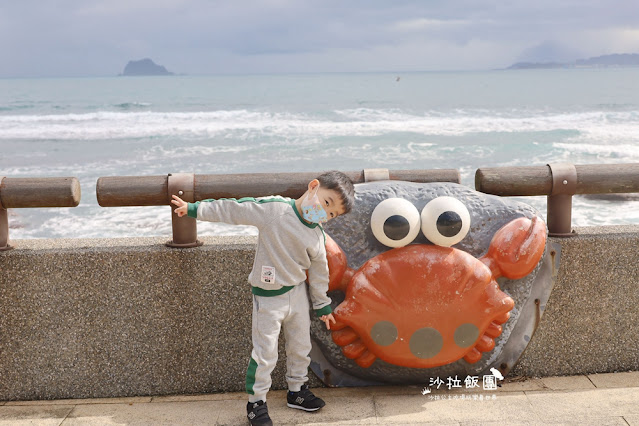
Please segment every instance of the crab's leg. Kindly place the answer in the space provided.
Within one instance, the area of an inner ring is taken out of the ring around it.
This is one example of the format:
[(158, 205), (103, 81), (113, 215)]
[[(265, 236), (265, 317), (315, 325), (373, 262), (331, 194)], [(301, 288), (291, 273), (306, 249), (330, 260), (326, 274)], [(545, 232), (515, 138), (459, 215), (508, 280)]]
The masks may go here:
[(332, 331), (332, 340), (338, 345), (342, 347), (342, 351), (345, 357), (352, 359), (360, 366), (364, 368), (368, 368), (378, 358), (370, 352), (359, 338), (356, 332), (351, 328), (345, 325), (343, 329)]
[(475, 345), (476, 348), (481, 352), (486, 352), (490, 351), (495, 348), (495, 343), (494, 339), (484, 334), (478, 340)]
[(334, 317), (335, 321), (331, 326), (331, 330), (335, 331), (344, 329), (345, 328), (350, 328), (345, 322), (341, 321), (341, 319), (339, 313), (335, 312), (333, 312)]
[(478, 340), (472, 349), (464, 356), (464, 360), (470, 363), (474, 363), (480, 360), (483, 352), (491, 351), (495, 346), (495, 341), (494, 339), (500, 336), (502, 332), (502, 328), (499, 324), (506, 322), (510, 313), (509, 312), (492, 321), (483, 334)]
[(342, 351), (344, 354), (344, 356), (350, 359), (355, 359), (361, 357), (367, 349), (363, 342), (359, 338), (353, 342), (349, 344), (342, 347)]
[(481, 359), (482, 355), (480, 351), (477, 348), (473, 347), (464, 357), (463, 359), (468, 362), (471, 363), (475, 363)]
[(498, 324), (502, 324), (506, 322), (507, 322), (510, 317), (510, 310), (509, 312), (505, 312), (504, 314), (498, 316), (493, 319), (493, 323)]
[(339, 330), (332, 331), (332, 338), (334, 342), (340, 346), (344, 346), (349, 344), (353, 342), (359, 338), (357, 334), (353, 329), (349, 327), (344, 328)]
[(496, 338), (501, 335), (502, 331), (502, 327), (494, 322), (491, 322), (485, 332), (485, 334), (493, 338)]
[(495, 342), (493, 338), (485, 334), (478, 339), (478, 340), (473, 348), (464, 356), (464, 360), (470, 363), (474, 363), (480, 360), (482, 356), (482, 352), (487, 352), (492, 350), (495, 346)]
[(361, 367), (366, 368), (370, 367), (377, 358), (375, 355), (370, 352), (371, 351), (366, 350), (361, 356), (354, 360)]

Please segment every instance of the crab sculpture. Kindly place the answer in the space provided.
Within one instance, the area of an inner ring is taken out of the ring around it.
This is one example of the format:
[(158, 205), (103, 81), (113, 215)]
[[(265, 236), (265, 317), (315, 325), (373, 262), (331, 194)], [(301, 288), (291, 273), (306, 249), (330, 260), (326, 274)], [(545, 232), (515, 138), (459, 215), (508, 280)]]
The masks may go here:
[(515, 219), (499, 230), (493, 239), (487, 254), (478, 259), (463, 251), (454, 248), (428, 245), (413, 245), (392, 249), (369, 260), (356, 272), (347, 268), (344, 253), (334, 241), (327, 242), (327, 253), (331, 275), (329, 289), (346, 291), (346, 298), (335, 310), (336, 323), (333, 328), (332, 339), (339, 345), (347, 358), (354, 359), (360, 367), (369, 367), (378, 357), (389, 363), (410, 367), (425, 368), (448, 364), (462, 358), (471, 363), (477, 362), (481, 357), (481, 353), (491, 351), (495, 345), (494, 338), (498, 337), (514, 306), (514, 300), (499, 289), (496, 279), (502, 276), (514, 279), (523, 277), (533, 270), (544, 252), (546, 236), (545, 224), (535, 217), (531, 220), (526, 218)]
[(311, 353), (313, 370), (329, 385), (422, 382), (433, 375), (478, 374), (495, 365), (505, 374), (514, 364), (525, 348), (539, 320), (552, 285), (549, 269), (546, 226), (534, 209), (525, 204), (479, 193), (457, 184), (444, 183), (426, 184), (390, 181), (356, 185), (356, 203), (353, 213), (334, 220), (327, 227), (327, 253), (330, 275), (329, 289), (336, 321), (329, 332), (315, 326), (311, 329), (315, 348)]

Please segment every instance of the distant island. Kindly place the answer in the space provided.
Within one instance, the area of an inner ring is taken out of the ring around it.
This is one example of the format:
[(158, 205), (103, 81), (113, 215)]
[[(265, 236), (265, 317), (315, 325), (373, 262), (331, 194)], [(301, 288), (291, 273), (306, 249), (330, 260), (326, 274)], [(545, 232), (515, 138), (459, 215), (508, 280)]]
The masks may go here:
[(541, 69), (564, 68), (597, 68), (620, 67), (634, 67), (639, 66), (639, 54), (612, 54), (584, 59), (580, 59), (573, 62), (564, 63), (554, 62), (547, 62), (543, 63), (533, 62), (517, 62), (506, 69)]
[(158, 76), (175, 75), (174, 73), (170, 72), (163, 66), (154, 63), (151, 59), (147, 58), (141, 60), (135, 61), (129, 61), (125, 67), (122, 76)]

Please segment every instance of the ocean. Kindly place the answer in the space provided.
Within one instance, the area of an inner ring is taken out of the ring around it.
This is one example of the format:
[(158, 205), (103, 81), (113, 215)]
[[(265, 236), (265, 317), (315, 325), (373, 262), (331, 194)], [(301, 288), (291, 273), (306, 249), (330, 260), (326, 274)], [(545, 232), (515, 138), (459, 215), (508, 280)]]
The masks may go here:
[[(579, 164), (639, 163), (639, 68), (600, 69), (505, 70), (464, 72), (302, 74), (280, 75), (137, 77), (41, 79), (0, 79), (0, 177), (78, 177), (82, 187), (82, 203), (76, 208), (11, 209), (9, 213), (11, 239), (171, 236), (170, 212), (168, 206), (105, 208), (98, 206), (94, 188), (100, 176), (139, 176), (186, 172), (199, 174), (254, 173), (363, 169), (368, 168), (409, 169), (458, 168), (463, 184), (474, 187), (474, 172), (481, 167), (518, 166), (542, 166), (552, 161)], [(574, 196), (573, 226), (639, 224), (639, 201), (613, 202)], [(199, 222), (198, 235), (256, 234), (255, 228)], [(545, 215), (545, 197), (522, 197)]]

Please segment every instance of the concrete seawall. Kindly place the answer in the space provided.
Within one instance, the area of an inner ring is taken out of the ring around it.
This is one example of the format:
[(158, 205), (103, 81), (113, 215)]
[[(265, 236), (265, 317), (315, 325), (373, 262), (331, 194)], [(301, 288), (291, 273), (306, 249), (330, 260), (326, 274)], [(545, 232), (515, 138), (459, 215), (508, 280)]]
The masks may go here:
[[(254, 237), (204, 237), (205, 246), (193, 249), (172, 249), (164, 247), (165, 238), (48, 240), (12, 240), (16, 250), (0, 253), (0, 400), (52, 399), (177, 394), (243, 390), (245, 373), (251, 346), (251, 297), (246, 278), (251, 268), (255, 244)], [(639, 271), (639, 226), (578, 228), (576, 237), (556, 240), (562, 247), (560, 271), (540, 325), (512, 374), (543, 376), (639, 370)], [(273, 376), (273, 389), (285, 389), (284, 362), (279, 362)], [(321, 383), (310, 373), (312, 385)], [(286, 356), (280, 344), (280, 360)]]

